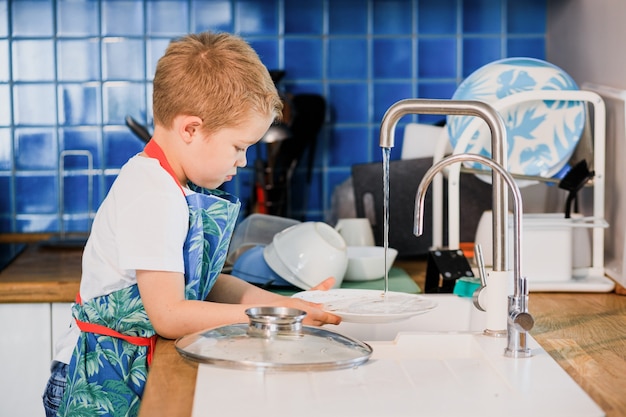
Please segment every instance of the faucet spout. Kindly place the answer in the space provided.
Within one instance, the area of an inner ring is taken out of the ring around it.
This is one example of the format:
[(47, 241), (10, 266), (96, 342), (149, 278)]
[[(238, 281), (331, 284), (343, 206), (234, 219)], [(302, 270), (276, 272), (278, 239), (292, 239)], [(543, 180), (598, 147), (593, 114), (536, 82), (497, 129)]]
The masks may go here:
[[(393, 148), (395, 143), (395, 126), (402, 117), (409, 114), (458, 115), (474, 116), (479, 117), (485, 121), (491, 132), (491, 158), (504, 169), (507, 170), (506, 151), (506, 129), (501, 117), (494, 108), (483, 102), (471, 100), (417, 99), (405, 99), (397, 102), (390, 106), (383, 117), (381, 124), (380, 137), (380, 148)], [(492, 200), (494, 222), (493, 227), (493, 236), (494, 247), (503, 245), (507, 239), (508, 231), (504, 226), (506, 222), (508, 200), (506, 187), (501, 176), (497, 175), (493, 171), (492, 176), (493, 195)], [(493, 271), (509, 271), (508, 260), (505, 253), (497, 253), (494, 249), (493, 258)]]
[[(512, 357), (530, 357), (530, 351), (527, 347), (526, 340), (527, 333), (534, 325), (534, 321), (528, 310), (528, 289), (526, 279), (521, 273), (521, 245), (522, 213), (523, 207), (521, 193), (512, 176), (500, 165), (494, 161), (481, 155), (464, 153), (452, 155), (437, 162), (426, 172), (418, 187), (415, 202), (415, 213), (414, 234), (419, 237), (423, 232), (424, 203), (427, 189), (435, 176), (447, 166), (456, 163), (467, 162), (476, 162), (490, 167), (493, 173), (500, 175), (508, 186), (512, 194), (514, 210), (513, 217), (513, 268), (514, 291), (513, 295), (509, 296), (507, 324), (507, 333), (508, 343), (504, 355)], [(508, 252), (507, 247), (507, 241), (503, 241), (499, 246), (494, 245), (494, 251), (505, 257)], [(494, 314), (500, 314), (496, 310)], [(491, 308), (487, 307), (489, 313)]]
[[(414, 234), (419, 237), (423, 232), (424, 203), (427, 189), (434, 177), (446, 167), (455, 163), (464, 162), (477, 162), (485, 165), (491, 168), (494, 174), (499, 174), (504, 180), (513, 194), (514, 212), (514, 217), (513, 232), (514, 236), (513, 245), (513, 261), (514, 277), (516, 284), (514, 288), (515, 295), (519, 295), (522, 290), (522, 285), (517, 283), (521, 277), (521, 267), (520, 263), (521, 249), (520, 242), (521, 238), (522, 208), (522, 198), (518, 187), (511, 175), (499, 164), (491, 159), (477, 154), (462, 153), (451, 155), (435, 163), (424, 175), (418, 187), (415, 202), (415, 211)], [(498, 245), (494, 245), (494, 254), (496, 253), (502, 257), (506, 257), (507, 251), (506, 249), (507, 241), (503, 241)]]

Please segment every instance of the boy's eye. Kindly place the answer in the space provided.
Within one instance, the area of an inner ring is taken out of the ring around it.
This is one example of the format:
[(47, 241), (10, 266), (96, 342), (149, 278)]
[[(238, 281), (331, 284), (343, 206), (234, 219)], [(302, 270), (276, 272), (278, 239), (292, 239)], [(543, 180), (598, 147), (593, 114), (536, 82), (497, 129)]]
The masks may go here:
[(245, 152), (246, 150), (246, 148), (238, 147), (237, 146), (235, 147), (238, 152)]

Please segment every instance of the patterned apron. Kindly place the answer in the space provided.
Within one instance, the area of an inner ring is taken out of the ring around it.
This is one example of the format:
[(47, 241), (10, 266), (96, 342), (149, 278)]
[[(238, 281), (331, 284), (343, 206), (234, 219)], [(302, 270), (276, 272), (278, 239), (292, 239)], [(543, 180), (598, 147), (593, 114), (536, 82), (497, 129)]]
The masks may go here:
[[(83, 303), (79, 295), (71, 310), (81, 332), (68, 369), (66, 390), (58, 412), (58, 416), (82, 416), (86, 415), (119, 416), (137, 416), (156, 336), (155, 331), (147, 316), (136, 284), (107, 295), (94, 298)], [(185, 299), (205, 300), (221, 271), (225, 260), (230, 239), (239, 211), (240, 203), (237, 198), (219, 190), (210, 190), (188, 184), (197, 193), (185, 197), (189, 207), (189, 231), (184, 245), (185, 287)], [(148, 156), (159, 160), (162, 166), (178, 182), (160, 147), (153, 140), (144, 147)]]

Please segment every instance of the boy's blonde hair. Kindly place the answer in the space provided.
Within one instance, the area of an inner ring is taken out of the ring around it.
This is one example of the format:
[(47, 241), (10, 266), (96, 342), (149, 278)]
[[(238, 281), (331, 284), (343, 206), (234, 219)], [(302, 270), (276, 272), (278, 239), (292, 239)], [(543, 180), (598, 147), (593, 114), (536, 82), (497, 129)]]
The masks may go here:
[(164, 55), (158, 62), (153, 83), (153, 108), (155, 124), (170, 128), (175, 117), (179, 115), (187, 115), (198, 116), (203, 120), (202, 131), (207, 134), (212, 133), (222, 128), (236, 126), (253, 112), (278, 118), (281, 114), (283, 105), (268, 70), (262, 63), (253, 48), (241, 38), (232, 34), (203, 32), (198, 34), (190, 34), (171, 42)]

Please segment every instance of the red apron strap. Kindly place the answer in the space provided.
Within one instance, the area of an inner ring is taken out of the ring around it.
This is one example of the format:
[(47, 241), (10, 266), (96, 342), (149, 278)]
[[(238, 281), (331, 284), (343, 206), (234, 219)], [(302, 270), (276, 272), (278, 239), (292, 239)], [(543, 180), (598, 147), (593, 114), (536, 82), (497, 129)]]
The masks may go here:
[(185, 197), (185, 193), (173, 170), (160, 146), (153, 140), (151, 139), (145, 147), (144, 151), (149, 157), (157, 159), (161, 165), (172, 177), (181, 190), (181, 191)]
[[(150, 337), (131, 336), (120, 333), (103, 325), (81, 321), (75, 318), (78, 327), (82, 332), (102, 335), (117, 338), (138, 346), (148, 346), (147, 364), (150, 365), (152, 361), (153, 354), (156, 343), (157, 335)], [(79, 292), (76, 298), (77, 304), (82, 304)]]

